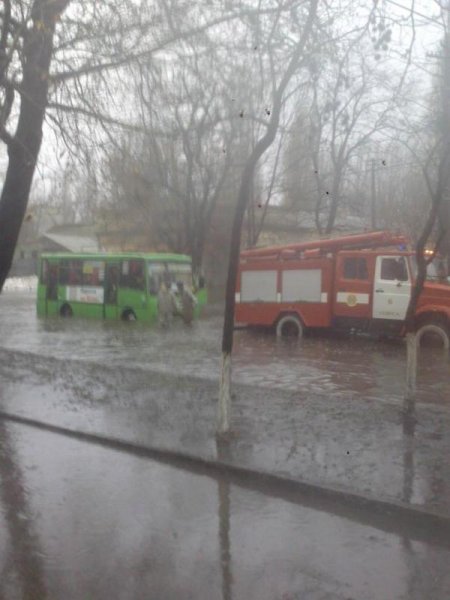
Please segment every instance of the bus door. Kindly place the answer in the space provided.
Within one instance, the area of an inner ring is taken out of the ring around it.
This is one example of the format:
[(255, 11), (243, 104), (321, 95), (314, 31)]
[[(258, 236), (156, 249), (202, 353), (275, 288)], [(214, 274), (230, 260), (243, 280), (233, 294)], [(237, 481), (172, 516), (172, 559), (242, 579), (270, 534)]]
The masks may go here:
[(47, 316), (47, 304), (48, 282), (48, 260), (41, 260), (38, 274), (39, 280), (37, 291), (37, 301), (38, 313), (41, 317), (43, 315)]
[(106, 262), (105, 266), (104, 293), (104, 319), (118, 319), (118, 292), (120, 277), (120, 266), (119, 262), (110, 263)]
[(44, 267), (46, 276), (45, 307), (45, 312), (46, 316), (58, 314), (58, 265), (53, 263), (54, 264), (46, 262), (46, 266)]
[(373, 307), (373, 319), (385, 319), (395, 321), (400, 321), (404, 320), (410, 299), (411, 289), (411, 285), (406, 258), (403, 256), (377, 256), (375, 273)]

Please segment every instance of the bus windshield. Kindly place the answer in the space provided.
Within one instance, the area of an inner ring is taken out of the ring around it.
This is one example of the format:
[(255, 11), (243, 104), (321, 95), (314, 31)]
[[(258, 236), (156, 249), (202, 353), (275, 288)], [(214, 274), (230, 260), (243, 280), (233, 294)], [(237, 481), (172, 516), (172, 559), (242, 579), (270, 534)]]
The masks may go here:
[(169, 288), (174, 284), (181, 282), (185, 287), (192, 288), (192, 272), (191, 265), (187, 263), (148, 262), (148, 291), (152, 294), (157, 294), (162, 282)]

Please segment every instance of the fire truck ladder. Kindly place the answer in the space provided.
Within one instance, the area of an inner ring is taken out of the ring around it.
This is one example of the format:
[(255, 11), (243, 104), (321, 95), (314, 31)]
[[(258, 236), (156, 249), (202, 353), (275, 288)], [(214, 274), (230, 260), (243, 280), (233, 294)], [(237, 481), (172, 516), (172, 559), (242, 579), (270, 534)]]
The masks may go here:
[(321, 254), (325, 252), (329, 252), (333, 253), (345, 249), (367, 249), (379, 247), (408, 246), (410, 242), (406, 236), (399, 234), (386, 231), (375, 231), (370, 232), (339, 237), (285, 245), (251, 249), (245, 250), (241, 252), (241, 258), (276, 258), (283, 255), (287, 256), (313, 252)]

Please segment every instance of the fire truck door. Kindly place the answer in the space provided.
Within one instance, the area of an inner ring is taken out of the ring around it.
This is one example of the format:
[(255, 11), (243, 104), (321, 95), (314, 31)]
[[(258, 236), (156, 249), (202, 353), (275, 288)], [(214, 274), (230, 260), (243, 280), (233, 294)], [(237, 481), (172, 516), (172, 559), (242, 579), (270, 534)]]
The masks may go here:
[(336, 279), (336, 292), (334, 308), (334, 316), (339, 318), (352, 319), (367, 319), (371, 318), (370, 296), (372, 285), (367, 258), (354, 253), (340, 253), (337, 258)]
[(376, 260), (373, 303), (373, 318), (381, 319), (402, 320), (405, 318), (411, 291), (411, 278), (408, 269), (408, 265), (404, 256), (378, 256)]

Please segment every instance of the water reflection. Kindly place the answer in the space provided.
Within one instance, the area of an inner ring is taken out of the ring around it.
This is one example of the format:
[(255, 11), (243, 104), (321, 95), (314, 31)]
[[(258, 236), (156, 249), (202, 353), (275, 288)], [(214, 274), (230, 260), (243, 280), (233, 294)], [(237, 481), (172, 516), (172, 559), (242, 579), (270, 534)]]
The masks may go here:
[[(2, 431), (13, 444), (3, 446), (1, 472), (3, 484), (0, 511), (4, 509), (15, 547), (23, 547), (18, 555), (23, 565), (30, 558), (23, 554), (25, 548), (33, 554), (37, 549), (40, 560), (20, 572), (25, 584), (35, 595), (6, 595), (6, 600), (18, 597), (76, 600), (171, 598), (203, 600), (230, 600), (234, 597), (270, 600), (285, 598), (383, 600), (447, 599), (450, 591), (449, 544), (434, 544), (431, 532), (427, 540), (410, 542), (405, 528), (396, 535), (386, 524), (380, 529), (349, 510), (342, 516), (321, 506), (320, 499), (312, 497), (306, 502), (295, 492), (267, 487), (268, 495), (247, 481), (240, 485), (230, 477), (212, 477), (176, 469), (109, 449), (16, 425), (2, 423)], [(16, 478), (5, 478), (11, 448), (14, 454), (15, 472), (21, 471), (20, 487), (26, 490), (37, 510), (34, 525), (41, 543), (39, 548), (26, 546), (26, 540), (37, 538), (16, 524), (14, 514), (9, 514), (8, 484)], [(227, 446), (216, 449), (221, 460), (228, 461)], [(4, 536), (0, 520), (0, 540)]]
[[(230, 484), (228, 480), (220, 478), (218, 480), (218, 506), (220, 556), (222, 575), (222, 600), (232, 600), (232, 581), (231, 560), (230, 537)], [(229, 445), (226, 441), (217, 439), (217, 456), (220, 461), (226, 462), (229, 457)]]
[[(405, 350), (400, 340), (376, 340), (365, 337), (324, 334), (311, 335), (298, 342), (291, 340), (278, 340), (272, 336), (261, 332), (241, 331), (236, 334), (236, 358), (234, 372), (255, 384), (263, 383), (272, 387), (318, 393), (328, 393), (354, 395), (372, 399), (380, 398), (402, 402), (404, 390), (405, 364)], [(446, 403), (450, 402), (450, 380), (449, 376), (450, 356), (437, 348), (426, 348), (420, 355), (418, 380), (418, 400), (424, 402)]]
[(402, 500), (406, 503), (411, 503), (413, 493), (414, 471), (414, 447), (415, 441), (414, 436), (417, 423), (417, 420), (414, 414), (408, 413), (405, 412), (402, 416), (402, 425), (404, 437), (403, 440), (404, 447), (403, 454), (403, 489)]
[(39, 540), (34, 530), (33, 515), (30, 508), (24, 479), (13, 441), (6, 423), (0, 418), (0, 492), (1, 506), (9, 536), (9, 548), (6, 555), (0, 558), (0, 568), (3, 561), (3, 573), (0, 579), (0, 598), (8, 599), (7, 593), (12, 593), (12, 597), (19, 597), (19, 590), (14, 590), (16, 581), (21, 591), (20, 596), (23, 600), (44, 600), (48, 597), (45, 581), (45, 575), (42, 552)]

